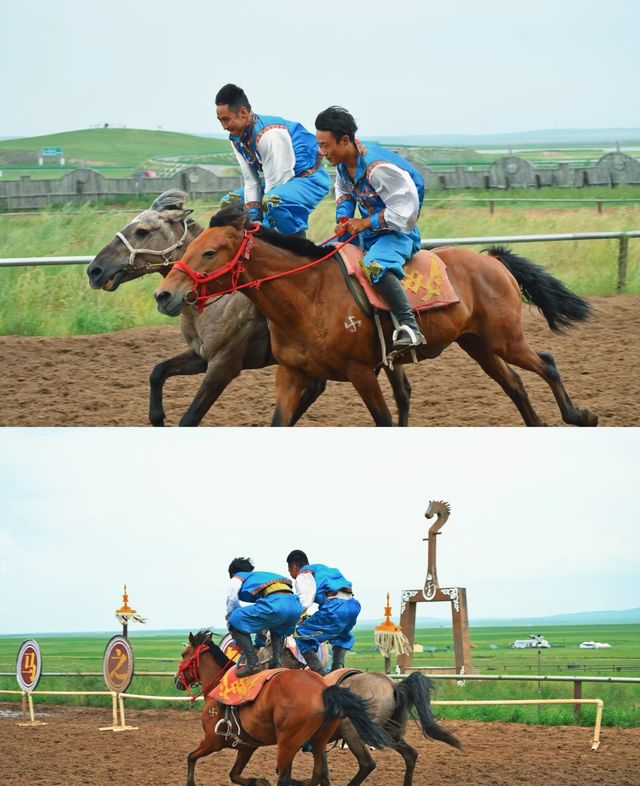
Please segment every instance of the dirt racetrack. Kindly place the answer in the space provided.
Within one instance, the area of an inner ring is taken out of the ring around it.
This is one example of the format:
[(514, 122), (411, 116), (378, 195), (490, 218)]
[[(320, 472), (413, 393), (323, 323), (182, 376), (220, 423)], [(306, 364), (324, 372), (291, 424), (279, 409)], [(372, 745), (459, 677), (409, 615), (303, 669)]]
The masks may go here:
[[(185, 350), (178, 326), (130, 329), (118, 333), (65, 338), (2, 336), (0, 340), (0, 360), (4, 370), (0, 412), (0, 426), (147, 426), (149, 372), (156, 363)], [(640, 295), (592, 299), (596, 311), (593, 320), (563, 336), (554, 336), (536, 309), (524, 307), (525, 331), (534, 349), (552, 351), (567, 389), (576, 404), (598, 413), (601, 426), (628, 426), (640, 424)], [(467, 355), (454, 344), (440, 358), (408, 368), (413, 388), (410, 422), (412, 426), (507, 426), (523, 424), (513, 404)], [(242, 373), (226, 390), (204, 419), (203, 425), (218, 426), (269, 425), (274, 405), (274, 367)], [(351, 385), (334, 382), (299, 423), (305, 426), (372, 426), (370, 416)], [(164, 396), (167, 425), (176, 425), (196, 391), (203, 376), (169, 378)], [(550, 426), (562, 423), (549, 388), (534, 374), (521, 373), (534, 406)], [(393, 399), (385, 379), (384, 390), (391, 407)]]
[[(15, 711), (8, 718), (5, 711), (17, 705), (0, 704), (0, 760), (0, 781), (13, 786), (103, 786), (107, 784), (134, 784), (140, 786), (181, 786), (186, 780), (186, 754), (199, 744), (201, 730), (198, 711), (158, 710), (127, 710), (126, 722), (139, 730), (117, 733), (98, 729), (111, 723), (110, 709), (72, 707), (36, 706), (37, 718), (46, 722), (46, 727), (17, 727)], [(464, 754), (442, 744), (424, 740), (412, 725), (407, 740), (420, 751), (414, 778), (414, 786), (512, 786), (523, 783), (538, 786), (637, 786), (640, 781), (640, 729), (602, 729), (600, 750), (591, 752), (593, 729), (463, 721), (445, 721), (446, 727), (458, 736), (465, 748)], [(198, 786), (222, 786), (229, 783), (228, 774), (236, 753), (227, 750), (200, 761), (195, 770)], [(404, 767), (398, 754), (392, 751), (375, 752), (377, 768), (365, 782), (370, 786), (400, 786)], [(332, 783), (343, 786), (356, 772), (355, 759), (348, 751), (335, 749), (328, 754)], [(245, 770), (246, 776), (265, 777), (275, 784), (275, 747), (259, 749)], [(305, 778), (311, 775), (311, 755), (300, 753), (294, 763), (294, 777)]]

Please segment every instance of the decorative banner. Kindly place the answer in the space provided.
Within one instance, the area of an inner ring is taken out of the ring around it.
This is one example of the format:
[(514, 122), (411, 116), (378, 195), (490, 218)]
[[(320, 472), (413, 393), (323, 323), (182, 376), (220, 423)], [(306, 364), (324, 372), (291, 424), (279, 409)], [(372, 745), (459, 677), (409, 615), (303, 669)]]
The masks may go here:
[(41, 675), (42, 665), (42, 661), (38, 643), (34, 640), (25, 640), (22, 644), (19, 650), (16, 663), (16, 675), (18, 683), (21, 689), (28, 693), (33, 691), (37, 686)]
[(112, 691), (118, 693), (124, 693), (132, 682), (134, 666), (134, 658), (131, 646), (127, 639), (122, 636), (115, 636), (107, 644), (103, 658), (103, 675), (108, 688)]

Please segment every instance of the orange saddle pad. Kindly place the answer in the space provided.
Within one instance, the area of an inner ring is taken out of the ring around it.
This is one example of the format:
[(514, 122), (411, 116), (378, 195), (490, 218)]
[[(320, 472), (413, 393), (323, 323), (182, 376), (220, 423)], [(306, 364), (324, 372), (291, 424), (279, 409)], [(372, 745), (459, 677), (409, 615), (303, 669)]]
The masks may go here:
[[(405, 278), (401, 282), (406, 290), (411, 307), (418, 312), (426, 309), (446, 306), (460, 301), (449, 279), (445, 264), (433, 251), (421, 250), (411, 258), (404, 268)], [(371, 305), (375, 308), (387, 311), (388, 306), (368, 279), (361, 266), (363, 255), (362, 251), (350, 243), (338, 251), (350, 275), (356, 278), (364, 290)]]
[(256, 699), (265, 683), (278, 673), (287, 670), (282, 668), (267, 670), (245, 677), (239, 678), (236, 673), (236, 667), (234, 666), (226, 672), (220, 682), (208, 695), (214, 700), (226, 705), (236, 706), (252, 702)]

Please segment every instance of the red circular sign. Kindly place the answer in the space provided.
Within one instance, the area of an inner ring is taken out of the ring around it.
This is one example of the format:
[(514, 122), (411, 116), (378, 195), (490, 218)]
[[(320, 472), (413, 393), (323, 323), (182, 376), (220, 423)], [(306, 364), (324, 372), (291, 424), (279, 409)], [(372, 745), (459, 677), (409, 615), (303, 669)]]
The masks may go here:
[(40, 679), (42, 667), (42, 662), (39, 647), (36, 641), (32, 640), (25, 640), (22, 644), (19, 650), (16, 663), (16, 675), (19, 686), (23, 691), (28, 692), (35, 690)]
[(106, 684), (111, 691), (118, 693), (124, 693), (129, 686), (133, 677), (134, 661), (133, 652), (130, 644), (127, 639), (122, 636), (115, 636), (107, 644), (103, 658), (103, 673)]

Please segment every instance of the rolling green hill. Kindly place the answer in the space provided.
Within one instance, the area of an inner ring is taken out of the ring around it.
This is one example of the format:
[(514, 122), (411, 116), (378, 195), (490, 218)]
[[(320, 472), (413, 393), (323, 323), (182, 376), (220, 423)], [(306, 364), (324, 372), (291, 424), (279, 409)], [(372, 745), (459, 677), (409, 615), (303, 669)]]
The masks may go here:
[(161, 157), (198, 156), (229, 151), (229, 143), (225, 140), (157, 130), (101, 128), (59, 133), (41, 136), (0, 141), (0, 166), (9, 167), (35, 166), (41, 149), (45, 147), (61, 147), (64, 153), (67, 166), (102, 166), (141, 167), (150, 159)]

